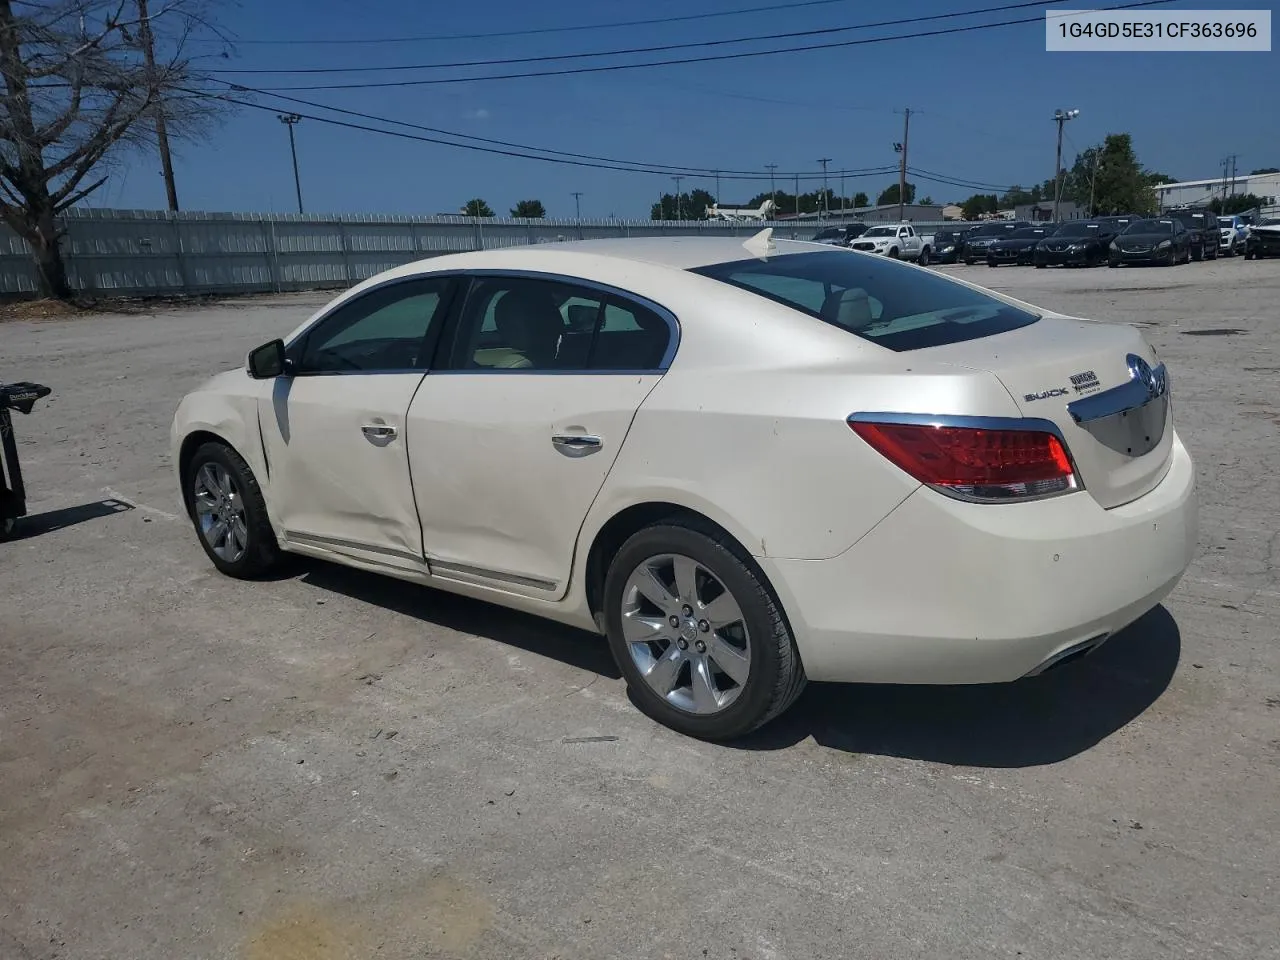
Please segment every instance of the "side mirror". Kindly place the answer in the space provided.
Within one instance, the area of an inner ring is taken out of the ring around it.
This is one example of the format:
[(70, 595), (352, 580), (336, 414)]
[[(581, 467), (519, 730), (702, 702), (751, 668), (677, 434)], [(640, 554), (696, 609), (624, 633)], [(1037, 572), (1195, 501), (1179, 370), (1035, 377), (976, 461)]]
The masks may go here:
[(251, 378), (260, 380), (271, 379), (281, 376), (285, 372), (287, 364), (284, 344), (281, 339), (275, 339), (252, 350), (247, 354), (246, 369)]

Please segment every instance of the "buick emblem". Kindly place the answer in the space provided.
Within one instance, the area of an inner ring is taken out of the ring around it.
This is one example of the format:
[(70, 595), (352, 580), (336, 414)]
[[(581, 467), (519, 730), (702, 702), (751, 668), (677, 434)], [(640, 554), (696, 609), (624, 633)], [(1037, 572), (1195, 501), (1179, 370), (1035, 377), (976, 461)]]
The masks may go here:
[(1162, 395), (1165, 390), (1164, 378), (1156, 373), (1143, 358), (1137, 355), (1131, 354), (1126, 357), (1129, 372), (1132, 379), (1142, 384), (1146, 391), (1149, 398), (1154, 399)]

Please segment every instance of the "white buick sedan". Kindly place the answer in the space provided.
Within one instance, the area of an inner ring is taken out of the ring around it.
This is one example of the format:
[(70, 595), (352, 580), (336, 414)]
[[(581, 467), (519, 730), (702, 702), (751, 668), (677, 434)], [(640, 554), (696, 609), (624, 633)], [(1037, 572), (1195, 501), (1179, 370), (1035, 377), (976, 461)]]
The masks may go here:
[(1192, 462), (1171, 421), (1168, 373), (1136, 329), (1062, 316), (910, 264), (822, 245), (772, 240), (768, 230), (750, 239), (684, 238), (572, 242), (444, 256), (391, 269), (345, 292), (288, 336), (252, 350), (246, 367), (218, 375), (182, 400), (173, 423), (174, 466), (201, 545), (220, 572), (245, 579), (263, 574), (287, 552), (317, 557), (501, 604), (604, 634), (637, 702), (656, 720), (695, 737), (734, 738), (770, 720), (792, 704), (807, 680), (943, 684), (1014, 681), (1085, 654), (1158, 603), (1174, 586), (1191, 559), (1197, 531)]

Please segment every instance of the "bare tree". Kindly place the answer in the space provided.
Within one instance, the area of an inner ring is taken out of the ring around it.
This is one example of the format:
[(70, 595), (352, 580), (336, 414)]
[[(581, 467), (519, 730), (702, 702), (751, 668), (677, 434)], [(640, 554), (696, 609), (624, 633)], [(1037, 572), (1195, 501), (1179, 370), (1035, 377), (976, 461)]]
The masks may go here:
[(154, 149), (157, 127), (178, 140), (199, 134), (228, 105), (204, 94), (185, 48), (196, 31), (216, 31), (206, 13), (210, 0), (152, 0), (152, 9), (133, 0), (0, 0), (0, 71), (5, 82), (0, 111), (0, 217), (33, 247), (41, 295), (66, 299), (72, 296), (62, 256), (57, 215), (93, 192), (107, 180), (102, 164), (113, 152), (131, 148)]

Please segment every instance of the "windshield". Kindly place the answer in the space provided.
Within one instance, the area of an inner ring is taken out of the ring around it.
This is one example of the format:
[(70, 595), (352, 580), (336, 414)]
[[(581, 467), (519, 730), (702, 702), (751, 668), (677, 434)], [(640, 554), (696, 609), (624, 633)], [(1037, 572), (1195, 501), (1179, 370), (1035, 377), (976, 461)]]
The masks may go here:
[(1099, 229), (1099, 224), (1095, 222), (1077, 222), (1065, 224), (1056, 231), (1055, 236), (1063, 237), (1078, 236), (1085, 236), (1096, 233)]
[(816, 241), (834, 239), (841, 237), (843, 233), (840, 229), (836, 228), (822, 230), (813, 236), (812, 241)]
[(1144, 219), (1133, 222), (1124, 232), (1128, 234), (1153, 234), (1174, 233), (1173, 220), (1166, 219)]
[(1235, 223), (1232, 217), (1219, 217), (1218, 220), (1219, 225), (1223, 227), (1234, 227)]
[(971, 238), (1006, 235), (1012, 228), (1004, 224), (994, 224), (976, 227), (971, 230), (968, 235)]
[(1043, 228), (1024, 228), (1014, 231), (1009, 237), (1009, 239), (1031, 239), (1045, 236), (1046, 232)]
[(840, 250), (779, 256), (768, 260), (753, 259), (700, 267), (692, 272), (744, 289), (839, 327), (863, 339), (895, 351), (906, 351), (976, 339), (1031, 325), (1040, 316), (1008, 305), (989, 295), (930, 272), (885, 258), (853, 257)]
[(897, 227), (886, 227), (882, 226), (868, 229), (862, 236), (865, 238), (876, 237), (891, 237), (897, 235)]
[(954, 243), (958, 235), (955, 231), (946, 230), (948, 231), (940, 231), (935, 234), (935, 243)]

